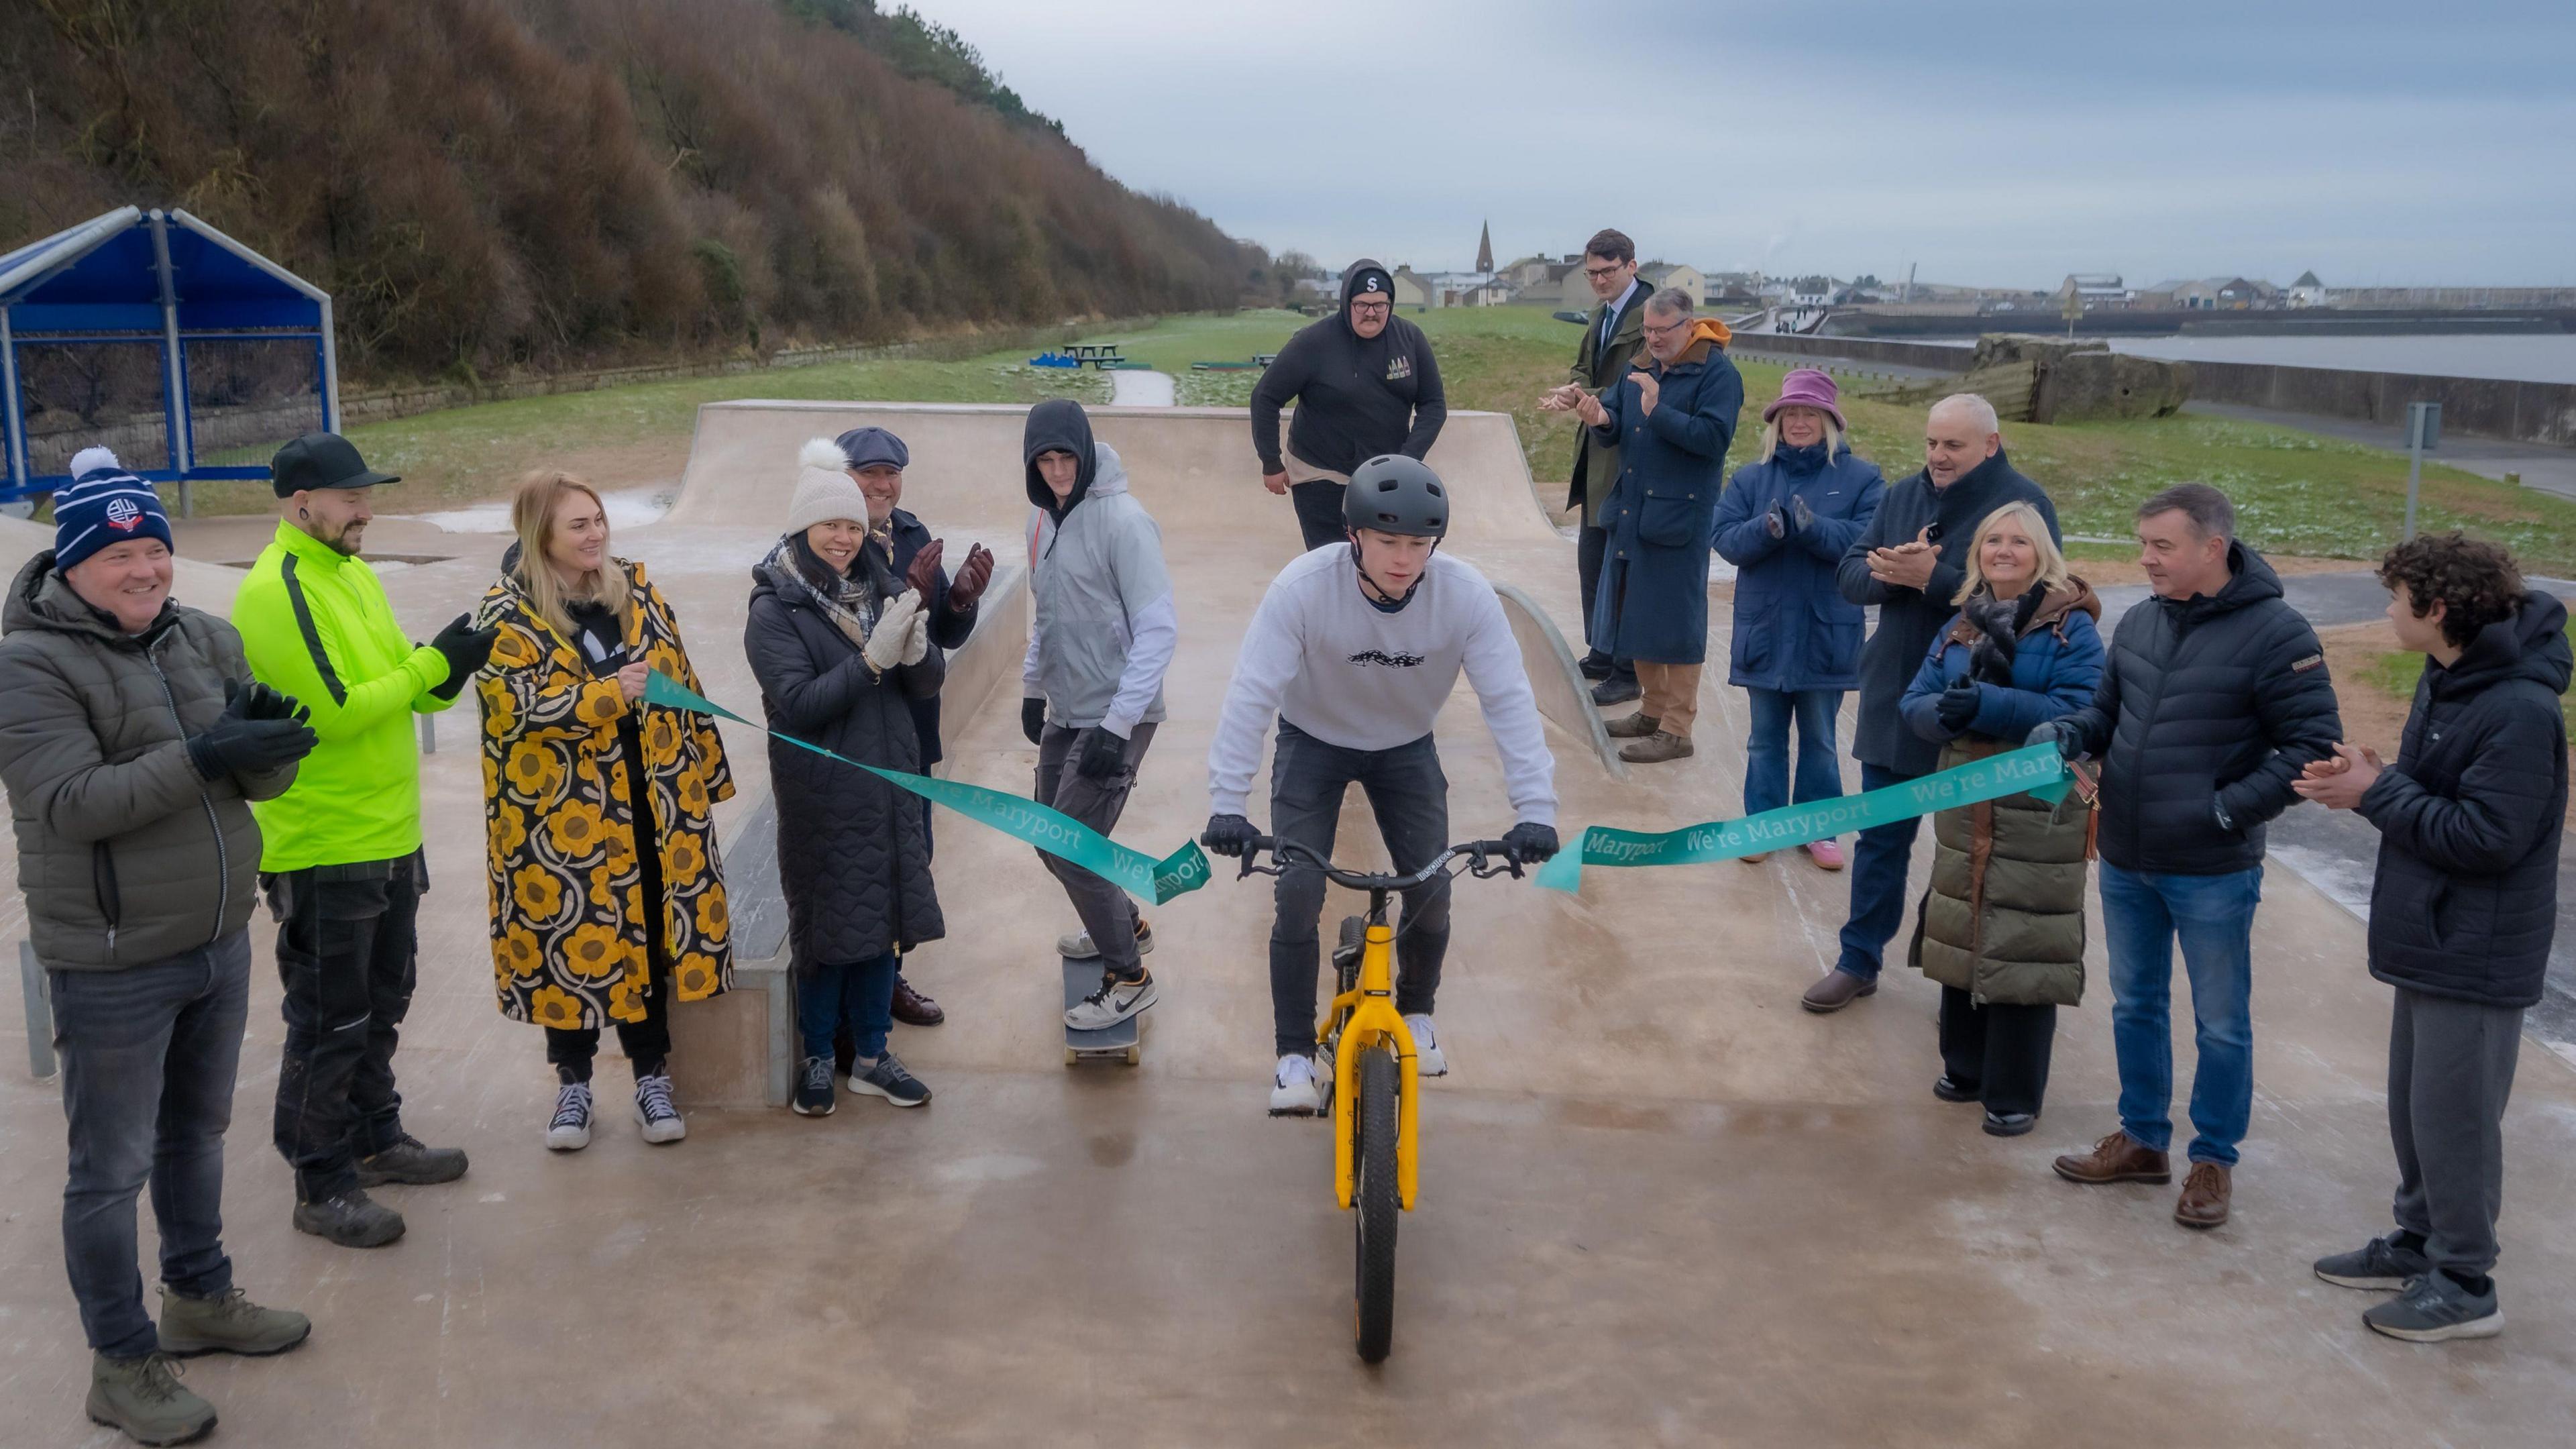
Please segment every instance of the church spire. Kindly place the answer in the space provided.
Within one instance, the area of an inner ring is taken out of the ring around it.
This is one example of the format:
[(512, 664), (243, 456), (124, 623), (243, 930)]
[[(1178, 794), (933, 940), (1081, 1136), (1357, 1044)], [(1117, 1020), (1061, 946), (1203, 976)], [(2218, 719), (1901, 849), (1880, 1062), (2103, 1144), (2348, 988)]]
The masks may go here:
[(1490, 238), (1490, 224), (1488, 220), (1482, 228), (1475, 266), (1480, 274), (1490, 275), (1495, 267)]

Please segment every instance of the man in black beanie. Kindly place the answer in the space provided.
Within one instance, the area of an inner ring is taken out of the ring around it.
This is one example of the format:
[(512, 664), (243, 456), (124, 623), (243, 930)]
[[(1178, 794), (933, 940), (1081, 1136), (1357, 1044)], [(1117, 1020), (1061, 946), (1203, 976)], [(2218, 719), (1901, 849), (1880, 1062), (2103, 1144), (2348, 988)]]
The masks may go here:
[[(1352, 470), (1371, 457), (1398, 453), (1420, 461), (1430, 450), (1446, 418), (1445, 396), (1431, 348), (1420, 327), (1393, 315), (1392, 277), (1378, 262), (1363, 258), (1344, 272), (1339, 311), (1300, 330), (1284, 347), (1256, 385), (1251, 402), (1252, 439), (1263, 470), (1263, 483), (1274, 495), (1292, 492), (1306, 550), (1345, 542), (1343, 493)], [(1293, 400), (1297, 404), (1283, 454), (1279, 425), (1280, 408)]]

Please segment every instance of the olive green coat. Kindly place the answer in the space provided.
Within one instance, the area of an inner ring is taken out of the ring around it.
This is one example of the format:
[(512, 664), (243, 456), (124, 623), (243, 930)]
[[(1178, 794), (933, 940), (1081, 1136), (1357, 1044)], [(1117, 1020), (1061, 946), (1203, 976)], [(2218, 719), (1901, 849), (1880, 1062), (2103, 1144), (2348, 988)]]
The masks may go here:
[[(1566, 380), (1596, 395), (1624, 378), (1630, 362), (1643, 346), (1644, 301), (1655, 290), (1640, 279), (1638, 294), (1620, 317), (1607, 349), (1597, 348), (1601, 315), (1607, 303), (1591, 308), (1575, 361), (1568, 370)], [(1566, 508), (1581, 509), (1586, 523), (1598, 518), (1620, 473), (1619, 446), (1614, 442), (1604, 443), (1592, 428), (1580, 427)]]

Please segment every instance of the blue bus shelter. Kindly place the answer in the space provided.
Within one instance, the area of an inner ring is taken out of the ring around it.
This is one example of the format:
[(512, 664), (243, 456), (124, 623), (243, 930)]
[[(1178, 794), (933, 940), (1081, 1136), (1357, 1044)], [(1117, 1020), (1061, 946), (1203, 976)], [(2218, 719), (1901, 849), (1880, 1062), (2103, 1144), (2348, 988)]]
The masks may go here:
[(110, 445), (129, 469), (155, 482), (179, 482), (184, 513), (190, 480), (267, 477), (266, 454), (294, 435), (339, 427), (339, 402), (330, 296), (189, 213), (126, 206), (0, 256), (0, 447), (6, 448), (0, 503), (25, 503), (68, 482), (68, 460), (81, 446)]

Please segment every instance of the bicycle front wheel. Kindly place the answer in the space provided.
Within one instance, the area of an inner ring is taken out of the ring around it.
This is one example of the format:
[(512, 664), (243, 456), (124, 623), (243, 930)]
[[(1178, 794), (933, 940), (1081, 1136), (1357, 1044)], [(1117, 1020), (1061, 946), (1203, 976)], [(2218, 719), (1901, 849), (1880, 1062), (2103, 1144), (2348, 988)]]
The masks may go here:
[(1391, 1350), (1398, 1204), (1397, 1149), (1400, 1079), (1397, 1060), (1390, 1045), (1382, 1040), (1367, 1047), (1357, 1065), (1358, 1100), (1353, 1114), (1357, 1179), (1355, 1195), (1355, 1335), (1358, 1354), (1365, 1363), (1380, 1363)]

